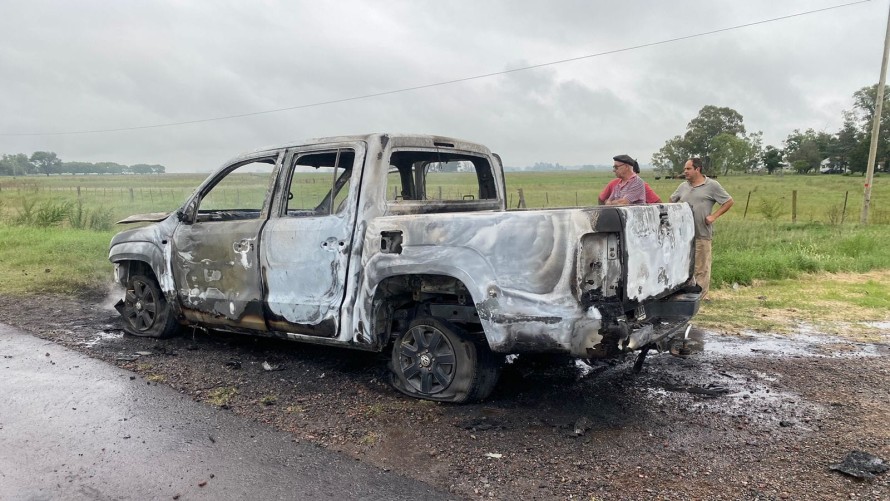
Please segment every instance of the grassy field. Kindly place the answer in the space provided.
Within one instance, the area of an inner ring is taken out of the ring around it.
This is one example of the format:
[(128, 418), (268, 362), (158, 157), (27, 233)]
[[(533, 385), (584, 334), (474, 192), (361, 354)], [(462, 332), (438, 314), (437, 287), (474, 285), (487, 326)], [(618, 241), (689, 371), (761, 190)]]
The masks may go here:
[[(797, 222), (822, 222), (828, 224), (840, 223), (843, 212), (845, 223), (858, 223), (863, 200), (864, 178), (860, 176), (820, 175), (786, 175), (782, 176), (747, 175), (721, 177), (717, 179), (734, 198), (736, 204), (723, 221), (731, 220), (792, 222), (792, 201), (797, 190)], [(564, 172), (560, 173), (507, 173), (508, 200), (514, 208), (518, 202), (518, 189), (523, 189), (528, 207), (554, 207), (596, 204), (599, 191), (614, 177), (607, 173)], [(890, 186), (877, 176), (873, 187), (870, 221), (877, 224), (890, 224)], [(657, 179), (650, 173), (642, 176), (663, 200), (667, 200), (682, 180), (672, 179)]]
[[(86, 207), (106, 209), (116, 220), (134, 213), (176, 209), (207, 175), (201, 174), (165, 174), (160, 175), (102, 176), (36, 176), (0, 179), (0, 219), (7, 219), (21, 209), (24, 200), (41, 203), (82, 200)], [(860, 176), (818, 175), (753, 176), (724, 176), (718, 179), (736, 201), (736, 205), (722, 221), (759, 221), (792, 222), (792, 201), (797, 191), (796, 222), (818, 222), (826, 224), (858, 223), (863, 200), (864, 178)], [(531, 208), (595, 205), (600, 189), (613, 178), (610, 173), (568, 171), (551, 173), (507, 173), (507, 199), (510, 207), (517, 207), (519, 189), (523, 190), (527, 206)], [(890, 224), (890, 186), (877, 177), (873, 189), (870, 221), (875, 224)], [(682, 180), (670, 179), (656, 179), (651, 173), (643, 176), (663, 200), (667, 199)], [(443, 181), (444, 190), (471, 193), (471, 189)], [(449, 174), (437, 174), (446, 180)]]
[[(782, 310), (802, 296), (795, 292), (814, 281), (833, 285), (811, 292), (818, 295), (809, 303), (819, 305), (824, 298), (833, 297), (829, 310), (839, 310), (839, 305), (879, 322), (890, 310), (886, 293), (879, 292), (890, 288), (890, 273), (879, 273), (862, 281), (874, 284), (859, 292), (847, 290), (856, 282), (849, 278), (839, 282), (831, 274), (861, 274), (890, 269), (890, 188), (878, 177), (873, 187), (870, 226), (858, 224), (863, 196), (863, 177), (824, 175), (731, 176), (718, 179), (736, 200), (735, 207), (717, 222), (714, 244), (714, 300), (701, 317), (714, 326), (739, 324), (743, 319), (757, 327), (773, 326), (774, 314), (742, 319), (733, 305), (749, 304), (759, 309)], [(112, 269), (107, 260), (107, 243), (118, 227), (112, 223), (131, 214), (175, 210), (206, 176), (200, 173), (137, 176), (38, 176), (0, 179), (0, 293), (77, 292), (107, 284)], [(508, 203), (516, 208), (520, 188), (529, 208), (594, 205), (599, 191), (612, 177), (610, 173), (563, 172), (555, 173), (507, 173)], [(643, 176), (663, 199), (667, 199), (681, 180), (655, 178), (650, 174)], [(233, 200), (264, 189), (263, 179), (253, 179), (228, 195)], [(446, 174), (438, 174), (445, 193), (472, 191)], [(745, 296), (750, 290), (775, 290), (770, 301)], [(315, 183), (307, 177), (305, 190), (316, 191), (324, 182)], [(800, 308), (815, 322), (819, 308)], [(792, 201), (796, 193), (797, 211), (792, 223)]]

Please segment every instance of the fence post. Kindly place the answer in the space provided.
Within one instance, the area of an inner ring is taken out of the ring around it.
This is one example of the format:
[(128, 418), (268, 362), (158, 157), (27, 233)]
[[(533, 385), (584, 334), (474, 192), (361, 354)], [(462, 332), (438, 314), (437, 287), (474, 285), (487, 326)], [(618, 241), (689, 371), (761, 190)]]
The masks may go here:
[(519, 188), (518, 191), (519, 196), (519, 200), (517, 206), (517, 208), (526, 208), (526, 202), (524, 197), (524, 193), (522, 188)]
[(849, 191), (845, 191), (845, 197), (843, 207), (841, 220), (841, 224), (845, 223), (844, 222), (846, 209), (848, 199)]
[(575, 195), (575, 205), (576, 207), (579, 206), (578, 199), (578, 193), (576, 190)]
[(438, 200), (442, 200), (443, 199), (442, 190), (442, 186), (438, 186)]
[(743, 220), (745, 219), (747, 214), (751, 196), (752, 191), (749, 191), (747, 198), (747, 199), (743, 216)]
[(545, 208), (548, 207), (549, 207), (549, 193), (547, 192), (545, 192)]
[(792, 193), (792, 223), (796, 223), (797, 215), (797, 190), (793, 190)]
[(77, 197), (80, 198), (81, 194), (81, 187), (79, 186), (78, 185), (76, 189), (77, 193)]
[(134, 200), (134, 191), (132, 187), (130, 187), (129, 190), (130, 201), (133, 202)]

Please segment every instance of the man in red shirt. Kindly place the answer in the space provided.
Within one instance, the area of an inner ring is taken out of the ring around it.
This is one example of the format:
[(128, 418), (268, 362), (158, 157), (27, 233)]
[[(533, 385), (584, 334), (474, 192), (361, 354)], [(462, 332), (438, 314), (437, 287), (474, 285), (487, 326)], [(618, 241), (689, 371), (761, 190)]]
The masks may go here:
[[(616, 178), (608, 183), (599, 195), (598, 200), (600, 205), (606, 204), (606, 202), (610, 200), (617, 185), (622, 182), (621, 174), (627, 174), (621, 165), (626, 165), (630, 167), (634, 175), (640, 173), (639, 164), (628, 155), (619, 155), (612, 158), (615, 162), (614, 169), (616, 174)], [(648, 204), (661, 203), (661, 199), (651, 188), (647, 183), (643, 182), (645, 196), (644, 201)]]

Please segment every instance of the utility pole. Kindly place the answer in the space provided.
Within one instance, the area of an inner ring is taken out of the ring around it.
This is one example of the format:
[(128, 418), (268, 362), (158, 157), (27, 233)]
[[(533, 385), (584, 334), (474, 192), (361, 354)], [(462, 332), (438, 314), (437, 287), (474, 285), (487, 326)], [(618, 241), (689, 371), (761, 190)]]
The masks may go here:
[(866, 175), (863, 205), (860, 222), (864, 225), (868, 225), (868, 219), (871, 195), (871, 188), (873, 182), (877, 148), (884, 97), (884, 92), (888, 62), (888, 53), (890, 53), (890, 12), (888, 12), (888, 18), (882, 62), (881, 72), (876, 95), (875, 115), (873, 120), (872, 133)]

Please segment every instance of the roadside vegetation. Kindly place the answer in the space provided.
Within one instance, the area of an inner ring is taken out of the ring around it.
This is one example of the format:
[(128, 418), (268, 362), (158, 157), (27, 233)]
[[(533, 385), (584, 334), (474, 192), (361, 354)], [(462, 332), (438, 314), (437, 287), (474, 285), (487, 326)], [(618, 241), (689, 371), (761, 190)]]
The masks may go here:
[[(703, 307), (699, 322), (713, 328), (737, 329), (741, 326), (776, 330), (789, 320), (825, 325), (842, 331), (855, 320), (878, 322), (887, 320), (890, 304), (885, 290), (890, 290), (890, 269), (890, 203), (890, 189), (879, 176), (873, 186), (870, 225), (859, 225), (862, 202), (862, 177), (857, 175), (728, 175), (719, 179), (737, 203), (715, 226), (712, 302)], [(108, 244), (113, 234), (123, 228), (114, 222), (134, 213), (174, 211), (204, 178), (203, 174), (182, 175), (108, 176), (32, 176), (0, 180), (0, 294), (82, 294), (105, 290), (113, 270), (107, 259)], [(607, 172), (564, 171), (547, 173), (527, 172), (507, 173), (508, 201), (515, 208), (521, 188), (528, 208), (594, 205), (600, 189), (612, 178)], [(682, 179), (656, 179), (652, 172), (642, 174), (665, 201)], [(444, 190), (459, 190), (463, 187), (447, 182), (448, 174), (441, 174)], [(831, 318), (844, 320), (830, 325)]]

